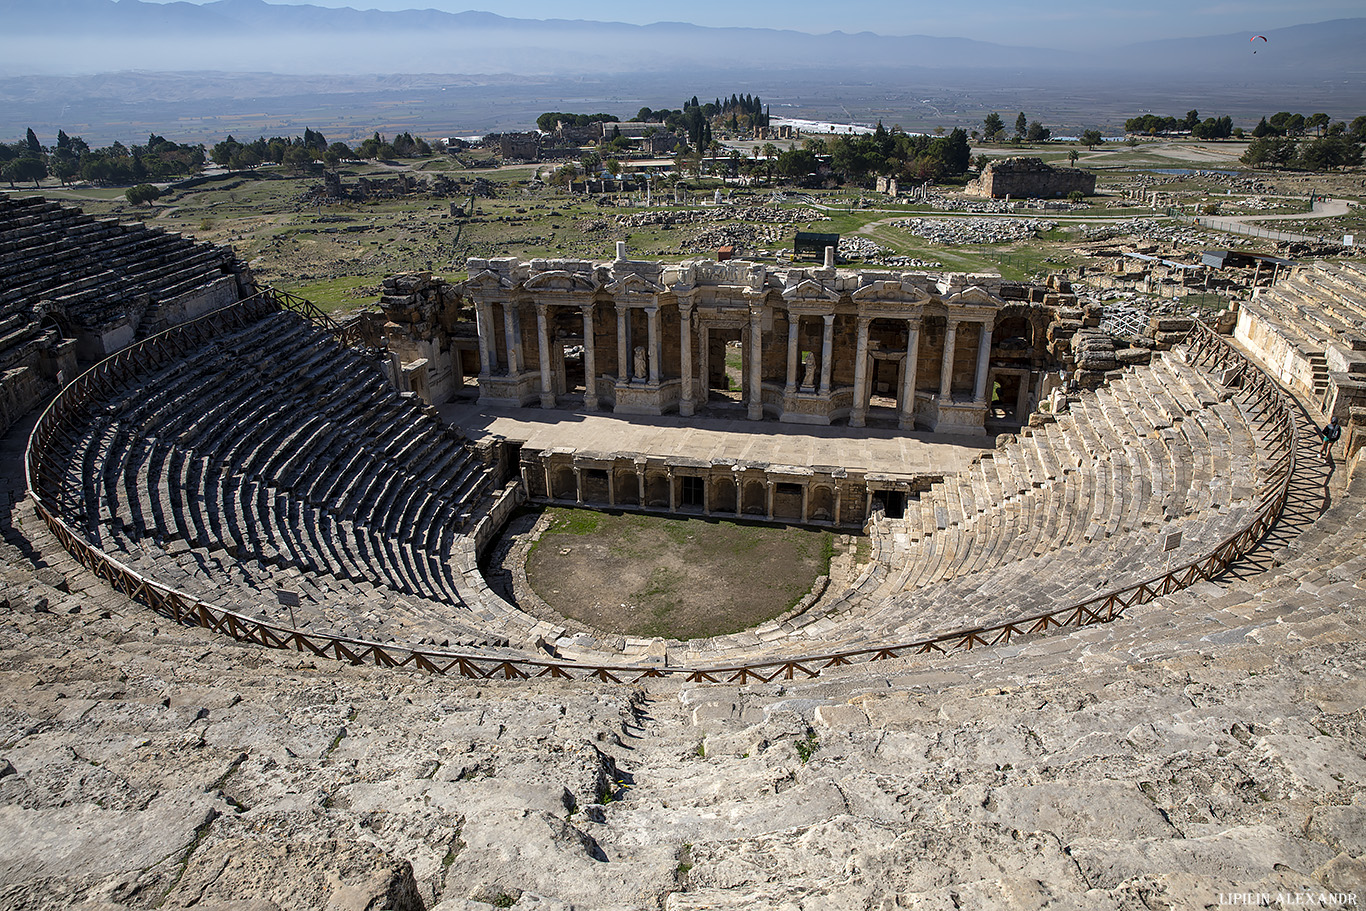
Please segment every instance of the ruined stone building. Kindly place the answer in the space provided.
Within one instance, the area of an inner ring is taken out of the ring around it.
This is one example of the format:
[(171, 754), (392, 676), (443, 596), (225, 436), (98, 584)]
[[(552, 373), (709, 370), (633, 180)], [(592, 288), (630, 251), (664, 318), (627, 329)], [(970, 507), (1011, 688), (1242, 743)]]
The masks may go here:
[(965, 194), (991, 198), (1062, 198), (1077, 190), (1088, 196), (1095, 193), (1096, 177), (1093, 173), (1076, 169), (1062, 169), (1051, 167), (1036, 157), (1011, 157), (989, 163), (978, 178), (971, 180), (965, 188)]
[(1076, 329), (1075, 296), (1060, 292), (1034, 303), (1004, 299), (999, 276), (837, 270), (832, 266), (775, 270), (761, 263), (694, 261), (674, 264), (626, 259), (616, 261), (473, 259), (459, 295), (471, 302), (476, 333), (439, 330), (440, 316), (414, 317), (410, 295), (386, 298), (385, 313), (400, 331), (391, 334), (390, 348), (402, 352), (408, 373), (417, 359), (426, 361), (417, 382), (437, 402), (478, 364), (480, 402), (496, 405), (580, 408), (627, 414), (693, 414), (740, 409), (751, 420), (773, 418), (786, 423), (864, 425), (871, 419), (909, 429), (980, 433), (988, 430), (994, 399), (1002, 419), (1019, 423), (1043, 393), (1043, 377), (1067, 351), (1049, 325)]

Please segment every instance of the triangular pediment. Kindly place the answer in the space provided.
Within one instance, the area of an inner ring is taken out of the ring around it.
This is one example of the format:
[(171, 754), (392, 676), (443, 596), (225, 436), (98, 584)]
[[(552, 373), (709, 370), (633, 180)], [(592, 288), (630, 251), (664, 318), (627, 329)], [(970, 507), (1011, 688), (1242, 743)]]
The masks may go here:
[(1007, 302), (980, 286), (974, 285), (943, 299), (947, 305), (971, 305), (1004, 306)]
[(510, 283), (506, 282), (503, 275), (492, 270), (484, 270), (470, 276), (465, 282), (466, 289), (487, 291), (496, 290), (504, 290), (511, 287)]
[(896, 280), (874, 281), (857, 290), (851, 297), (857, 302), (877, 303), (881, 302), (912, 305), (928, 303), (932, 296), (922, 288), (914, 284)]
[(654, 295), (663, 293), (665, 287), (636, 273), (629, 273), (614, 280), (607, 284), (606, 290), (614, 295), (623, 294)]
[(563, 271), (547, 271), (538, 273), (523, 284), (527, 291), (572, 293), (593, 293), (597, 288), (597, 284), (589, 276), (582, 273)]
[(814, 279), (807, 278), (795, 285), (784, 289), (782, 293), (783, 299), (789, 301), (838, 301), (839, 293), (827, 287)]

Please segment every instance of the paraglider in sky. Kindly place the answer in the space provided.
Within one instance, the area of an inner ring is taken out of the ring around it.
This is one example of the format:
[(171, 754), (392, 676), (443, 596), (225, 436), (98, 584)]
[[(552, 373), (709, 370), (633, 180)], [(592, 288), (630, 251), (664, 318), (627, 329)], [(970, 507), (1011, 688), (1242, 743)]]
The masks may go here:
[(1256, 54), (1255, 43), (1259, 40), (1264, 43), (1268, 43), (1266, 37), (1261, 35), (1256, 35), (1251, 38), (1250, 42), (1254, 44), (1254, 54)]

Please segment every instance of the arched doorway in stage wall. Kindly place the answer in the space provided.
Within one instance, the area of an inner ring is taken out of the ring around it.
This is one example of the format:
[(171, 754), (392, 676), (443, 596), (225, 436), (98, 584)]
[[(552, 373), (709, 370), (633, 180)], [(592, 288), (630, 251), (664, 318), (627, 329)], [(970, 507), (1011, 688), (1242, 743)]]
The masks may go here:
[(1041, 361), (1039, 348), (1045, 333), (1041, 326), (1037, 326), (1029, 313), (1020, 307), (999, 316), (993, 331), (987, 394), (989, 405), (987, 421), (999, 425), (1018, 426), (1024, 424), (1035, 405), (1034, 396), (1039, 374), (1034, 366)]
[(694, 343), (698, 352), (698, 381), (705, 391), (704, 402), (720, 406), (737, 405), (746, 401), (749, 372), (749, 333), (747, 323), (736, 320), (698, 320), (698, 328)]
[(562, 396), (571, 400), (560, 404), (574, 405), (581, 401), (586, 389), (584, 346), (584, 329), (582, 313), (578, 308), (564, 307), (547, 307), (547, 314), (549, 319), (551, 384), (557, 399)]
[(744, 483), (743, 490), (743, 500), (742, 513), (748, 515), (767, 515), (767, 484), (761, 480), (751, 480)]
[(711, 512), (738, 514), (737, 501), (737, 483), (734, 478), (721, 476), (711, 480), (710, 496)]
[(832, 489), (827, 486), (815, 486), (810, 489), (808, 509), (808, 519), (815, 521), (832, 521), (834, 517), (834, 498)]
[(572, 466), (558, 466), (551, 469), (551, 489), (548, 496), (552, 499), (558, 499), (577, 500), (578, 495), (577, 486), (577, 480)]
[(667, 508), (670, 504), (669, 476), (661, 471), (649, 471), (646, 477), (646, 506), (654, 508)]
[(640, 506), (639, 483), (639, 476), (634, 468), (628, 469), (614, 469), (614, 479), (615, 501), (617, 505), (623, 505)]

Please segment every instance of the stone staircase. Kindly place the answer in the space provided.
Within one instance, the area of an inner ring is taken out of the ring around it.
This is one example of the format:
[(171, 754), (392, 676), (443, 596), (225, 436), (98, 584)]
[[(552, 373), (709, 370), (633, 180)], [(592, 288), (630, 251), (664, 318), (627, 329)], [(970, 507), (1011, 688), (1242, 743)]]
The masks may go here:
[(1333, 263), (1319, 261), (1294, 268), (1289, 278), (1259, 292), (1256, 298), (1242, 305), (1252, 309), (1260, 319), (1283, 337), (1292, 341), (1311, 367), (1313, 395), (1320, 400), (1329, 389), (1330, 371), (1340, 371), (1356, 382), (1366, 381), (1366, 267), (1351, 261)]

